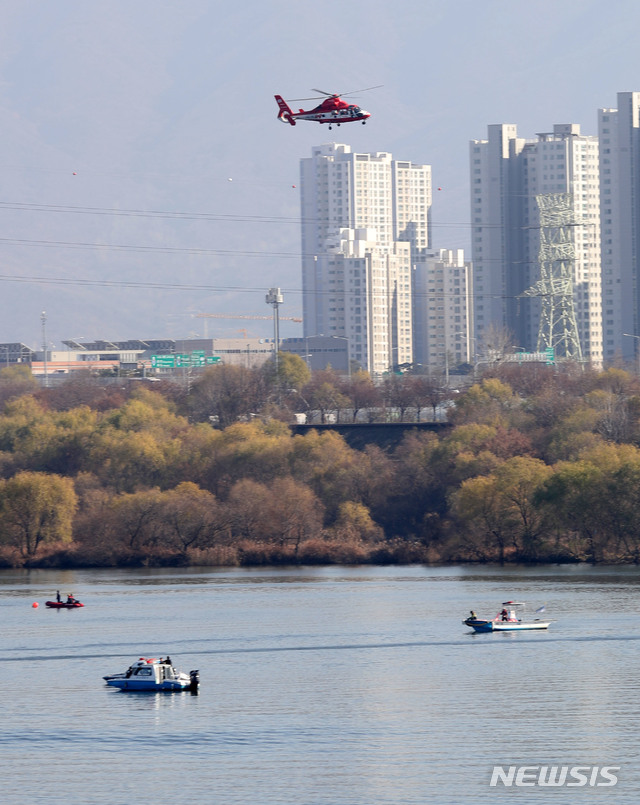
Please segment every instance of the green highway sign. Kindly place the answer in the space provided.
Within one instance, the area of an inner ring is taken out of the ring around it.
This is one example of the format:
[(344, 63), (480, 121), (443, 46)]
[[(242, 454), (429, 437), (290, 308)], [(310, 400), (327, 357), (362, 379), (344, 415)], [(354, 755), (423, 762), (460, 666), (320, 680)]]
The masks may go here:
[(151, 364), (152, 368), (182, 368), (199, 367), (217, 363), (221, 360), (219, 356), (205, 356), (205, 351), (195, 351), (190, 354), (183, 353), (179, 353), (171, 355), (151, 355)]
[(173, 368), (175, 365), (175, 356), (171, 355), (151, 355), (151, 366), (154, 368)]

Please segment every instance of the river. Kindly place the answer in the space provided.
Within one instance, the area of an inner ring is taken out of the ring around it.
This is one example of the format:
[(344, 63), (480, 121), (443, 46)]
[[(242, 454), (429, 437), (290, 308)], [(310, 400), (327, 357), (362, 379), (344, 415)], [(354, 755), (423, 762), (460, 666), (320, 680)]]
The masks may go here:
[[(62, 571), (1, 571), (3, 705), (0, 732), (3, 805), (62, 802), (77, 805), (130, 805), (143, 802), (261, 805), (480, 805), (484, 803), (637, 803), (640, 790), (640, 569), (631, 568), (549, 567), (527, 568), (409, 567), (258, 569), (158, 569)], [(101, 676), (125, 670), (133, 659), (168, 654), (180, 670), (200, 669), (200, 694), (128, 694), (105, 686)], [(470, 609), (492, 616), (508, 598), (526, 601), (531, 610), (545, 603), (545, 616), (554, 619), (548, 632), (474, 635), (461, 622)], [(84, 609), (54, 612), (43, 605), (58, 590), (84, 601)], [(564, 785), (539, 786), (539, 766), (570, 769)], [(495, 766), (517, 768), (522, 786), (490, 785)], [(615, 768), (603, 777), (601, 767)]]

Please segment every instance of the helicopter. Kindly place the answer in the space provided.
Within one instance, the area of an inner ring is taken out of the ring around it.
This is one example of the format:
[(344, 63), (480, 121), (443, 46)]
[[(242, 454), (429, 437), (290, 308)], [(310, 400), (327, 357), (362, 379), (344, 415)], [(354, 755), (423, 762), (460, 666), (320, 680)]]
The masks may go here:
[[(292, 111), (287, 102), (279, 95), (274, 96), (279, 108), (278, 119), (295, 127), (297, 120), (315, 121), (321, 124), (327, 123), (330, 130), (334, 123), (339, 126), (343, 123), (360, 121), (363, 125), (370, 116), (370, 113), (353, 104), (343, 100), (341, 94), (345, 96), (355, 94), (354, 92), (344, 93), (331, 93), (316, 89), (311, 90), (322, 94), (311, 98), (293, 99), (289, 102), (298, 102), (323, 98), (322, 103), (310, 110), (301, 109), (297, 112)], [(379, 87), (371, 87), (356, 92), (363, 92)]]

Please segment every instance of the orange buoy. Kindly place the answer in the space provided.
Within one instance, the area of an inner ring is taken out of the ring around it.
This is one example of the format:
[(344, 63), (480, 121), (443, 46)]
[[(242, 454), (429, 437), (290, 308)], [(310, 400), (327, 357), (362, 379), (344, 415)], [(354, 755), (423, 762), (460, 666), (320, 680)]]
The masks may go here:
[(32, 608), (38, 608), (39, 604), (36, 602), (35, 601), (32, 605)]

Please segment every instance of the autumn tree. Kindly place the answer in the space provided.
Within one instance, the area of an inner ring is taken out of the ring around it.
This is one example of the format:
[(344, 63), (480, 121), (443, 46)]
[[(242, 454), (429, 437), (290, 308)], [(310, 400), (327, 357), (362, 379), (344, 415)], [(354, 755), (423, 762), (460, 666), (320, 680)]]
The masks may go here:
[(451, 513), (457, 522), (459, 538), (462, 552), (466, 557), (477, 560), (490, 561), (496, 558), (501, 564), (505, 562), (508, 539), (508, 534), (506, 524), (503, 518), (500, 503), (500, 497), (495, 478), (491, 476), (479, 476), (465, 480), (460, 488), (454, 491), (450, 500)]
[(341, 409), (349, 406), (349, 398), (342, 392), (340, 379), (332, 369), (326, 369), (314, 373), (312, 378), (303, 390), (303, 394), (307, 401), (310, 410), (319, 412), (321, 424), (326, 424), (329, 413), (334, 412), (338, 418)]
[(446, 507), (445, 488), (439, 475), (436, 459), (439, 441), (434, 433), (423, 431), (409, 431), (392, 454), (392, 470), (386, 480), (386, 493), (381, 506), (372, 506), (373, 515), (389, 535), (407, 537), (411, 536), (426, 542), (436, 539)]
[(499, 464), (500, 460), (495, 451), (496, 440), (499, 432), (498, 427), (490, 424), (471, 423), (458, 426), (438, 442), (434, 451), (432, 470), (446, 487), (456, 487), (463, 481), (474, 476), (490, 474)]
[(22, 459), (30, 469), (70, 476), (74, 475), (85, 468), (86, 461), (97, 426), (98, 418), (96, 412), (84, 406), (65, 411), (59, 412), (48, 412), (32, 425), (30, 429), (24, 432), (18, 452)]
[(579, 560), (587, 560), (594, 563), (602, 561), (609, 538), (609, 524), (598, 510), (598, 501), (603, 489), (602, 471), (590, 461), (579, 460), (568, 462), (560, 462), (554, 467), (554, 471), (537, 492), (538, 505), (546, 506), (550, 516), (555, 520), (557, 533), (562, 535), (563, 546), (568, 554)]
[(384, 533), (382, 529), (373, 519), (369, 510), (365, 505), (352, 501), (346, 501), (340, 504), (336, 520), (331, 530), (332, 535), (342, 540), (354, 540), (366, 542), (377, 542), (383, 539)]
[(259, 411), (265, 402), (261, 379), (263, 375), (258, 371), (235, 365), (221, 365), (209, 367), (193, 385), (189, 398), (189, 407), (194, 420), (204, 422), (214, 422), (223, 428), (243, 418), (248, 418)]
[(241, 479), (231, 489), (227, 499), (231, 526), (234, 537), (260, 540), (263, 534), (262, 527), (265, 512), (269, 503), (270, 493), (268, 485), (249, 479)]
[(597, 445), (603, 441), (602, 437), (596, 433), (599, 419), (599, 412), (582, 401), (572, 408), (549, 427), (546, 437), (547, 444), (545, 457), (548, 463), (559, 461), (578, 459), (585, 449)]
[(515, 336), (512, 331), (508, 328), (491, 322), (481, 333), (478, 343), (478, 353), (480, 357), (479, 363), (491, 366), (502, 360), (504, 356), (514, 351)]
[(455, 424), (462, 424), (471, 422), (493, 424), (500, 422), (512, 421), (513, 415), (515, 411), (522, 409), (522, 403), (513, 393), (511, 387), (496, 378), (487, 378), (473, 385), (464, 393), (457, 396), (455, 402), (455, 406), (449, 414), (450, 420)]
[(297, 354), (282, 351), (278, 353), (277, 365), (275, 360), (268, 361), (263, 365), (262, 370), (268, 386), (282, 396), (288, 394), (292, 389), (299, 392), (308, 384), (311, 378), (311, 373), (305, 360)]
[(25, 558), (33, 558), (41, 545), (46, 542), (72, 542), (72, 523), (77, 501), (73, 480), (56, 475), (32, 472), (20, 472), (11, 478), (0, 482), (0, 537), (2, 541), (17, 547)]
[(121, 492), (133, 492), (137, 487), (170, 486), (175, 480), (175, 467), (182, 461), (182, 442), (189, 430), (189, 421), (175, 413), (174, 406), (162, 396), (140, 388), (121, 408), (106, 413), (99, 422), (88, 451), (86, 470), (93, 472), (106, 484)]
[(595, 426), (595, 431), (608, 441), (621, 443), (630, 441), (637, 429), (629, 399), (626, 395), (603, 389), (598, 389), (589, 393), (585, 399), (585, 403), (591, 408), (598, 412), (597, 422)]
[(166, 453), (163, 448), (168, 443), (159, 442), (153, 433), (124, 431), (112, 427), (98, 431), (89, 450), (88, 460), (86, 469), (99, 477), (106, 486), (112, 487), (118, 492), (131, 492), (142, 486), (147, 487), (158, 485), (164, 480), (167, 467)]
[(166, 532), (162, 512), (163, 497), (160, 489), (154, 488), (131, 493), (123, 493), (113, 498), (110, 503), (109, 510), (109, 526), (112, 537), (132, 551), (147, 551), (156, 547), (163, 542)]
[(414, 375), (407, 378), (410, 385), (410, 398), (417, 411), (417, 421), (420, 421), (420, 412), (423, 407), (430, 407), (432, 411), (432, 417), (433, 421), (437, 421), (438, 417), (438, 410), (441, 405), (451, 397), (451, 390), (445, 387), (440, 380), (432, 376), (420, 375)]
[(368, 372), (360, 370), (354, 373), (343, 386), (343, 393), (348, 397), (352, 411), (352, 421), (356, 422), (360, 411), (364, 409), (368, 411), (368, 421), (371, 422), (375, 417), (375, 413), (382, 403), (382, 398), (378, 389), (374, 384)]
[(163, 493), (160, 507), (161, 515), (167, 528), (169, 543), (174, 542), (184, 553), (190, 548), (205, 548), (213, 544), (216, 536), (227, 528), (228, 522), (225, 507), (221, 506), (213, 494), (189, 482), (183, 482), (174, 488)]
[(9, 452), (18, 452), (24, 443), (25, 437), (41, 422), (47, 418), (47, 413), (44, 407), (32, 396), (23, 396), (9, 401), (5, 406), (3, 414), (0, 418), (0, 449)]
[(40, 389), (38, 396), (50, 409), (60, 411), (66, 411), (83, 406), (102, 411), (119, 407), (124, 404), (128, 395), (121, 385), (115, 386), (105, 383), (99, 378), (94, 377), (87, 371), (81, 371), (70, 375), (64, 382), (52, 387)]
[(189, 424), (186, 418), (177, 414), (176, 405), (160, 394), (141, 386), (133, 392), (130, 398), (121, 407), (107, 413), (102, 421), (107, 426), (111, 426), (122, 431), (133, 432), (147, 432), (152, 433), (158, 437), (173, 436), (183, 433), (187, 429)]
[(392, 374), (384, 378), (382, 386), (382, 394), (387, 412), (387, 418), (391, 414), (395, 419), (397, 414), (399, 421), (403, 422), (408, 409), (413, 406), (415, 398), (413, 392), (408, 376)]
[(321, 532), (323, 521), (323, 507), (311, 489), (290, 477), (275, 479), (270, 486), (270, 495), (265, 518), (265, 532), (268, 537), (282, 545), (287, 544), (293, 546), (294, 558), (297, 556), (301, 542), (318, 536)]
[(247, 480), (238, 482), (231, 491), (229, 497), (229, 509), (234, 531), (237, 536), (251, 539), (260, 542), (272, 543), (282, 548), (288, 546), (293, 549), (293, 559), (297, 557), (302, 541), (316, 537), (321, 533), (323, 517), (323, 508), (311, 489), (289, 477), (277, 479), (269, 484), (261, 484)]
[(17, 364), (4, 368), (0, 369), (0, 410), (8, 400), (34, 393), (37, 391), (38, 386), (37, 382), (31, 373), (30, 367), (24, 364)]
[(540, 501), (552, 507), (552, 512), (560, 527), (578, 534), (585, 544), (587, 557), (595, 562), (609, 558), (618, 561), (632, 561), (640, 564), (640, 525), (637, 514), (640, 503), (640, 450), (634, 446), (600, 443), (583, 451), (577, 461), (559, 463), (538, 494)]
[(254, 420), (249, 423), (235, 423), (219, 433), (212, 443), (208, 457), (204, 457), (208, 462), (199, 482), (199, 484), (223, 499), (236, 481), (246, 478), (265, 482), (289, 473), (290, 454), (292, 449), (292, 438), (288, 427), (280, 421), (263, 422), (259, 420)]
[(543, 540), (548, 536), (548, 523), (543, 513), (536, 505), (536, 492), (553, 471), (539, 459), (528, 457), (514, 457), (499, 464), (491, 475), (471, 478), (463, 482), (460, 488), (452, 493), (451, 500), (453, 513), (460, 520), (462, 532), (470, 533), (471, 528), (486, 546), (494, 545), (497, 550), (499, 561), (504, 562), (507, 547), (511, 548), (518, 559), (528, 561), (537, 559), (541, 553)]
[(326, 508), (330, 521), (334, 518), (340, 503), (347, 500), (358, 500), (358, 486), (360, 477), (358, 466), (362, 457), (358, 451), (352, 450), (341, 436), (334, 431), (317, 432), (313, 430), (303, 436), (294, 436), (290, 459), (291, 476), (308, 485)]

